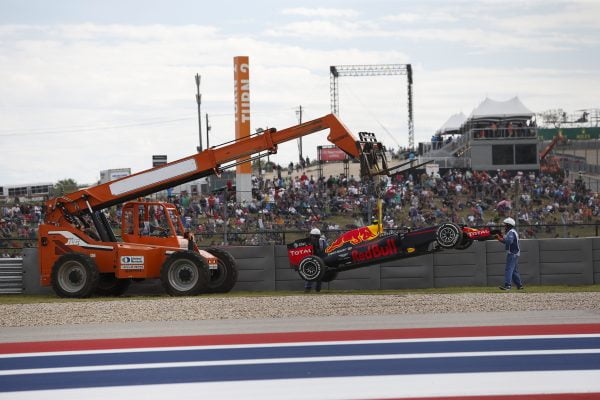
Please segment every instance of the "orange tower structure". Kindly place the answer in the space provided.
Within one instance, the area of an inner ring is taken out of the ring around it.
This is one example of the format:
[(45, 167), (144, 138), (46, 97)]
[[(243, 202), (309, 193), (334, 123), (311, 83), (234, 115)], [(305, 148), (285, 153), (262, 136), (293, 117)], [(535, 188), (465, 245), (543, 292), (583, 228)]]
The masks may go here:
[[(234, 85), (235, 107), (235, 134), (236, 140), (241, 140), (250, 136), (250, 98), (249, 75), (249, 56), (238, 56), (234, 58)], [(251, 176), (252, 172), (250, 158), (248, 156), (237, 160), (239, 162), (247, 160), (249, 161), (241, 163), (236, 167), (236, 193), (237, 201), (240, 202), (244, 200), (251, 201)]]

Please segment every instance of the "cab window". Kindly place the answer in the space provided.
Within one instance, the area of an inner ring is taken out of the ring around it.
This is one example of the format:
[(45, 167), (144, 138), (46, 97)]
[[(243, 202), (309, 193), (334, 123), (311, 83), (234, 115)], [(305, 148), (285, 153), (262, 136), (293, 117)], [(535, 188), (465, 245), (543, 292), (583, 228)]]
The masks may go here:
[(176, 233), (179, 236), (183, 236), (184, 234), (182, 227), (182, 225), (179, 220), (179, 216), (177, 212), (176, 213), (174, 209), (168, 209), (169, 214), (174, 227), (175, 227)]
[(133, 215), (133, 209), (131, 208), (127, 208), (123, 210), (123, 232), (126, 234), (133, 234), (134, 232)]
[(141, 236), (146, 236), (150, 235), (150, 228), (149, 223), (146, 218), (146, 207), (143, 205), (138, 205), (138, 228)]
[(148, 217), (149, 227), (150, 236), (161, 236), (163, 237), (172, 236), (171, 229), (168, 220), (168, 216), (162, 206), (155, 205), (149, 207)]

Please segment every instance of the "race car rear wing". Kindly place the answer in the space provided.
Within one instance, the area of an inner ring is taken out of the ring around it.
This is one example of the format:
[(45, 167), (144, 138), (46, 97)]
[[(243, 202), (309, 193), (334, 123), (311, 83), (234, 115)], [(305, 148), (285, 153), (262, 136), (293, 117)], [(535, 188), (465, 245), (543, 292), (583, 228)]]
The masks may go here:
[(308, 238), (302, 238), (304, 239), (299, 239), (287, 245), (288, 255), (288, 259), (292, 268), (297, 268), (301, 260), (306, 257), (313, 254), (314, 250)]

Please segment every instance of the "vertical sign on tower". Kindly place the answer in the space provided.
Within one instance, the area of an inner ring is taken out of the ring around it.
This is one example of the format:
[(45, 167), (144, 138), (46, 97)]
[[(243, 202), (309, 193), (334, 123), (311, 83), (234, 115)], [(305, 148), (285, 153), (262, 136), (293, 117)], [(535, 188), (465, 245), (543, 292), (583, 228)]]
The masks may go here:
[[(250, 104), (249, 81), (249, 56), (238, 56), (234, 58), (234, 85), (235, 107), (235, 127), (236, 141), (250, 136)], [(236, 189), (238, 201), (251, 200), (251, 163), (249, 161), (236, 166)], [(249, 160), (249, 156), (237, 160), (240, 161)]]

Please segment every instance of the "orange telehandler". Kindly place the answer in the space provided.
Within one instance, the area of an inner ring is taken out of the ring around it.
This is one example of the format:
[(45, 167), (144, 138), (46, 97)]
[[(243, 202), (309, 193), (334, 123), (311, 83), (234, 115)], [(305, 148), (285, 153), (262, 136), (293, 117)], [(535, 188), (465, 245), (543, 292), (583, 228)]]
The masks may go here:
[[(43, 286), (51, 286), (58, 295), (64, 297), (88, 297), (92, 295), (121, 295), (133, 280), (160, 278), (167, 293), (177, 296), (230, 291), (237, 281), (237, 268), (234, 258), (225, 250), (214, 248), (199, 250), (193, 239), (193, 235), (184, 230), (177, 208), (170, 203), (133, 201), (161, 190), (214, 174), (239, 164), (236, 160), (247, 157), (251, 160), (276, 152), (278, 144), (326, 129), (330, 130), (328, 140), (352, 157), (361, 159), (362, 174), (372, 176), (387, 173), (387, 168), (383, 146), (373, 138), (368, 141), (358, 141), (335, 115), (329, 115), (279, 131), (272, 128), (250, 137), (216, 146), (179, 160), (106, 183), (80, 190), (48, 201), (44, 221), (39, 228), (40, 279)], [(121, 227), (122, 241), (117, 239), (103, 210), (114, 205), (122, 205)]]
[(567, 142), (565, 137), (560, 130), (550, 143), (541, 151), (539, 155), (540, 167), (540, 171), (547, 174), (556, 174), (561, 173), (560, 158), (556, 156), (550, 155), (550, 153), (557, 144)]

